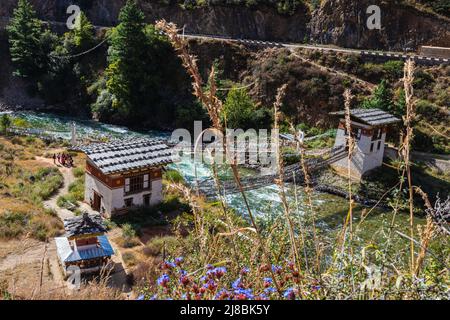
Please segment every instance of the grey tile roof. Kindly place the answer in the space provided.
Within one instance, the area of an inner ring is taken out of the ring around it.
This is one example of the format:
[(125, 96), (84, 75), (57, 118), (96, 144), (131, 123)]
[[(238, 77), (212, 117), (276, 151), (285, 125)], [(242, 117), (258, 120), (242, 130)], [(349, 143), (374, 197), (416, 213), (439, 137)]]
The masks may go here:
[[(400, 121), (401, 120), (388, 113), (382, 110), (378, 109), (351, 109), (350, 112), (351, 116), (362, 122), (373, 126), (380, 125), (392, 124)], [(336, 112), (329, 113), (333, 115), (345, 116), (345, 111), (340, 111)]]
[(149, 167), (155, 167), (172, 163), (172, 150), (166, 144), (159, 140), (143, 138), (132, 139), (120, 140), (107, 143), (97, 143), (79, 147), (77, 149), (85, 153), (88, 157), (103, 173), (108, 174)]
[(107, 231), (103, 223), (102, 219), (100, 215), (90, 215), (84, 212), (82, 216), (76, 217), (69, 219), (64, 219), (65, 236), (69, 238), (74, 236), (88, 234), (94, 234), (103, 233)]

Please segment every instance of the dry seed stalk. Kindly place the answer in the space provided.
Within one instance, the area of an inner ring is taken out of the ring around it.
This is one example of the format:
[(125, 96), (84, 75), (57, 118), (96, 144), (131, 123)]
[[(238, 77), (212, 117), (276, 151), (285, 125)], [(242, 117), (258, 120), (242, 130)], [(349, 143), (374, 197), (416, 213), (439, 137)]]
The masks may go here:
[(424, 229), (419, 226), (420, 244), (420, 251), (415, 262), (415, 275), (418, 276), (422, 267), (425, 256), (427, 252), (428, 247), (434, 235), (435, 228), (435, 224), (433, 222), (433, 217), (431, 213), (435, 210), (434, 209), (431, 204), (427, 195), (420, 187), (414, 187), (414, 190), (421, 196), (424, 201), (427, 208), (427, 222)]
[(413, 138), (413, 133), (412, 122), (415, 117), (415, 108), (413, 98), (414, 65), (413, 60), (407, 60), (404, 67), (404, 79), (403, 77), (405, 95), (406, 111), (406, 115), (403, 117), (406, 133), (403, 137), (401, 152), (405, 165), (408, 182), (409, 195), (410, 227), (410, 256), (411, 272), (414, 272), (415, 267), (414, 266), (415, 261), (414, 256), (414, 234), (414, 217), (413, 190), (410, 166), (410, 154), (411, 142)]
[[(291, 245), (291, 253), (294, 259), (294, 263), (297, 264), (298, 271), (301, 272), (301, 264), (296, 242), (293, 223), (290, 214), (289, 206), (287, 202), (286, 195), (284, 187), (284, 166), (283, 159), (281, 153), (278, 136), (277, 138), (276, 145), (276, 156), (278, 173), (278, 177), (275, 181), (279, 189), (279, 194), (281, 201), (283, 205), (283, 209), (288, 227), (288, 229)], [(278, 88), (277, 94), (274, 105), (274, 128), (278, 133), (279, 127), (280, 112), (279, 110), (282, 104), (282, 99), (284, 98), (287, 87), (287, 83)]]
[[(213, 67), (209, 77), (210, 85), (210, 90), (208, 94), (203, 91), (203, 82), (199, 72), (195, 57), (189, 54), (187, 47), (187, 43), (183, 38), (178, 35), (178, 30), (175, 24), (166, 22), (164, 19), (156, 22), (156, 28), (165, 32), (174, 47), (178, 53), (182, 61), (184, 66), (190, 74), (193, 79), (194, 94), (200, 101), (206, 109), (213, 125), (213, 128), (221, 132), (223, 137), (224, 129), (220, 120), (220, 116), (222, 109), (222, 102), (216, 95), (215, 76)], [(230, 164), (235, 181), (238, 186), (245, 203), (253, 228), (257, 231), (258, 243), (260, 249), (266, 262), (270, 265), (270, 254), (263, 245), (263, 240), (260, 233), (254, 218), (241, 182), (237, 166), (235, 161), (231, 161)], [(279, 294), (282, 294), (281, 288), (272, 270), (271, 271), (273, 280)], [(231, 159), (226, 147), (226, 143), (223, 143), (224, 151), (227, 158)]]

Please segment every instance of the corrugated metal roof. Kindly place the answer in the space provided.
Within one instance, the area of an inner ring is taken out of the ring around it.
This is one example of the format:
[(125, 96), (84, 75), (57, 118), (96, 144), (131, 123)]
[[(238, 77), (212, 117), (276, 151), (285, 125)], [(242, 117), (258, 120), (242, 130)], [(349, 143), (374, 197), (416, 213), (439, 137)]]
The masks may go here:
[(87, 260), (105, 257), (109, 257), (114, 255), (114, 251), (106, 235), (102, 235), (97, 237), (99, 246), (85, 249), (81, 248), (76, 248), (73, 250), (69, 242), (68, 238), (62, 237), (55, 238), (56, 245), (59, 258), (64, 262), (73, 262), (83, 260)]
[(56, 237), (55, 240), (57, 252), (59, 259), (63, 262), (71, 255), (73, 251), (71, 247), (67, 238), (65, 237)]
[[(350, 115), (360, 121), (373, 126), (380, 125), (390, 124), (395, 123), (401, 120), (392, 115), (382, 110), (378, 109), (350, 109)], [(346, 111), (340, 111), (336, 112), (329, 113), (335, 115), (344, 116)]]
[(159, 140), (143, 138), (114, 141), (107, 143), (97, 143), (78, 147), (77, 149), (85, 153), (88, 157), (103, 173), (108, 174), (125, 171), (150, 167), (165, 165), (173, 162), (172, 157), (172, 150), (166, 144)]

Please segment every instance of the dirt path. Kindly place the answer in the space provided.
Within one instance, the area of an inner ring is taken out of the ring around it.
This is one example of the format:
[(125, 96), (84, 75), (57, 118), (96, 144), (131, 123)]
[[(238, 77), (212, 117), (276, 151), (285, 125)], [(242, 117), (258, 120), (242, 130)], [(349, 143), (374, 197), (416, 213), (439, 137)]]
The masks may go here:
[[(57, 201), (58, 197), (64, 195), (68, 194), (69, 190), (69, 185), (75, 181), (75, 178), (72, 171), (72, 168), (68, 168), (58, 164), (57, 166), (62, 175), (63, 177), (63, 187), (59, 189), (57, 193), (48, 200), (44, 201), (44, 207), (49, 209), (53, 209), (58, 215), (61, 220), (62, 220), (74, 217), (74, 213), (69, 210), (61, 208), (57, 205)], [(49, 164), (53, 166), (56, 166), (53, 162), (53, 159), (50, 159), (42, 157), (36, 157), (36, 159), (44, 163)]]
[(302, 56), (293, 50), (291, 48), (291, 51), (292, 55), (313, 66), (325, 72), (327, 72), (346, 78), (353, 80), (355, 83), (359, 85), (364, 89), (368, 90), (372, 92), (375, 88), (377, 86), (369, 82), (363, 80), (353, 75), (328, 67), (324, 66)]

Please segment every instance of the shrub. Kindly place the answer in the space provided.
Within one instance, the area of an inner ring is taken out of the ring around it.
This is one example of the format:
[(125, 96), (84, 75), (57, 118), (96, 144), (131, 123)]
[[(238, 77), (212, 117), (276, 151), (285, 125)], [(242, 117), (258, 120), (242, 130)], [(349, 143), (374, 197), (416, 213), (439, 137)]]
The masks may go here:
[(30, 217), (29, 213), (21, 212), (15, 212), (7, 211), (0, 215), (0, 238), (7, 239), (15, 238), (25, 233)]
[(137, 260), (135, 256), (132, 252), (125, 252), (122, 256), (122, 258), (124, 262), (127, 266), (132, 266), (136, 265), (137, 261)]
[(161, 254), (162, 254), (164, 247), (168, 252), (172, 252), (177, 247), (179, 242), (177, 238), (173, 236), (165, 236), (163, 237), (156, 237), (148, 241), (146, 245), (143, 249), (143, 253), (147, 256), (157, 256)]
[(167, 180), (171, 182), (178, 183), (183, 183), (185, 182), (183, 177), (178, 171), (174, 170), (167, 170), (164, 174), (164, 178)]
[(67, 209), (73, 211), (78, 207), (77, 199), (76, 199), (72, 196), (69, 193), (68, 195), (60, 196), (59, 196), (57, 200), (57, 204), (59, 207)]
[(388, 78), (391, 79), (398, 79), (402, 77), (403, 73), (404, 62), (399, 60), (391, 60), (384, 63), (383, 68), (386, 73)]
[(69, 194), (71, 198), (76, 200), (77, 201), (83, 201), (84, 197), (84, 179), (79, 179), (69, 185)]
[(135, 246), (139, 244), (139, 241), (136, 236), (136, 230), (131, 224), (127, 223), (123, 225), (122, 226), (122, 235), (123, 241), (122, 246), (126, 248), (130, 248)]
[(78, 168), (73, 168), (73, 170), (72, 170), (75, 177), (76, 178), (80, 178), (84, 176), (84, 169), (80, 167), (76, 167)]

